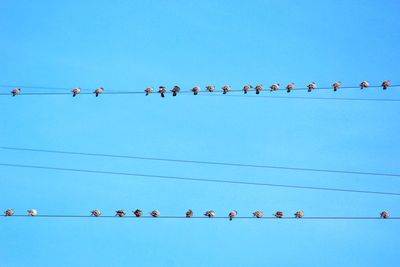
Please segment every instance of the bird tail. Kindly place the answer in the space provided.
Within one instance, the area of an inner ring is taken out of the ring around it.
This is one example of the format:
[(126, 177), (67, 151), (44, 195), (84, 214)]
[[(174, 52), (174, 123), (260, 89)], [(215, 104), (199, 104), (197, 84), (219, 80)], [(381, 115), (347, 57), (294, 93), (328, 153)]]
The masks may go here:
[(165, 97), (164, 93), (161, 93), (161, 97)]
[(256, 94), (260, 94), (260, 91), (258, 90), (257, 89)]
[(76, 95), (75, 91), (73, 94), (73, 97), (77, 96)]
[(96, 97), (98, 97), (98, 95), (100, 94), (96, 93)]

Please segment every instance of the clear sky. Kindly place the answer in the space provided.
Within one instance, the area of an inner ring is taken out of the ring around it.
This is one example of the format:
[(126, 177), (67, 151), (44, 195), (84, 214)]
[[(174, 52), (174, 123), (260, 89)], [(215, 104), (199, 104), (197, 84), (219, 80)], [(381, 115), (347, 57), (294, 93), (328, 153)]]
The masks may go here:
[[(1, 0), (0, 5), (0, 84), (60, 87), (72, 88), (79, 86), (90, 92), (100, 85), (109, 90), (143, 91), (146, 86), (181, 86), (184, 91), (196, 86), (229, 84), (237, 90), (247, 83), (269, 85), (278, 81), (283, 85), (294, 81), (300, 88), (315, 80), (319, 86), (328, 86), (338, 79), (344, 85), (357, 85), (364, 79), (375, 85), (386, 79), (399, 84), (400, 35), (399, 4), (396, 0), (259, 1), (23, 1)], [(0, 146), (8, 146), (144, 156), (374, 172), (400, 173), (399, 102), (350, 101), (197, 96), (185, 95), (162, 98), (155, 94), (147, 97), (143, 95), (59, 96), (0, 96)], [(396, 266), (400, 249), (399, 220), (352, 221), (272, 220), (201, 220), (6, 218), (1, 216), (0, 221), (0, 267), (37, 266), (286, 266)], [(400, 216), (399, 196), (389, 196), (166, 180), (142, 177), (130, 177), (14, 168), (1, 166), (0, 171), (0, 210), (13, 208), (19, 215), (34, 207), (41, 214), (87, 214), (96, 207), (106, 215), (113, 215), (115, 210), (142, 208), (146, 213), (158, 208), (162, 215), (183, 215), (189, 207), (198, 215), (211, 208), (223, 217), (234, 208), (243, 216), (249, 216), (259, 208), (269, 215), (280, 209), (289, 215), (302, 208), (307, 216), (379, 216), (379, 211), (388, 210), (394, 216)], [(170, 163), (0, 150), (0, 163), (8, 163), (205, 178), (396, 192), (400, 192), (400, 179), (393, 177), (336, 174)], [(386, 90), (369, 88), (365, 90), (353, 89), (314, 91), (312, 97), (400, 98), (399, 88)], [(52, 92), (26, 88), (23, 92)], [(306, 92), (292, 92), (297, 96), (311, 96)], [(2, 87), (0, 93), (8, 92), (12, 89)], [(287, 96), (283, 91), (274, 94)]]

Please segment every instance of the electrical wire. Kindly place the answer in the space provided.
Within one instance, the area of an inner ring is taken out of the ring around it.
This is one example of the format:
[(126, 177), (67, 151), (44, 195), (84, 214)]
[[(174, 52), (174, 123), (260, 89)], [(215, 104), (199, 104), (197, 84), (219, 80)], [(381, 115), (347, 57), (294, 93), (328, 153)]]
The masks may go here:
[(350, 174), (379, 176), (400, 177), (400, 174), (390, 173), (367, 172), (359, 171), (350, 171), (340, 170), (322, 169), (310, 168), (290, 167), (282, 166), (264, 165), (248, 164), (223, 162), (207, 161), (188, 160), (163, 158), (149, 157), (137, 156), (121, 155), (98, 153), (76, 152), (71, 151), (51, 150), (41, 149), (23, 148), (0, 146), (0, 149), (7, 150), (21, 151), (34, 152), (46, 153), (63, 154), (71, 155), (90, 156), (101, 157), (114, 158), (135, 159), (139, 160), (160, 161), (182, 163), (198, 164), (217, 165), (223, 166), (244, 167), (256, 168), (277, 169), (293, 171), (323, 172), (332, 173)]
[[(188, 220), (195, 219), (206, 219), (210, 220), (217, 219), (229, 219), (229, 217), (217, 216), (210, 218), (203, 216), (194, 216), (190, 218), (183, 216), (163, 216), (157, 217), (147, 216), (135, 217), (137, 216), (128, 215), (121, 217), (108, 215), (104, 216), (102, 215), (98, 217), (87, 215), (39, 215), (33, 216), (27, 215), (23, 215), (1, 216), (9, 218), (11, 217), (26, 218), (30, 217), (33, 218), (37, 217), (40, 218), (93, 218), (97, 219), (101, 218), (130, 219), (138, 219), (136, 220), (145, 219), (152, 219), (156, 220), (163, 219), (184, 219)], [(273, 216), (267, 217), (263, 217), (259, 218), (247, 216), (237, 216), (232, 220), (241, 219), (266, 220), (328, 220), (388, 220), (399, 220), (400, 217), (391, 217), (384, 219), (377, 217), (371, 217), (363, 216), (365, 217), (347, 216), (318, 216), (297, 218), (293, 217), (287, 217), (277, 218)]]
[(394, 192), (371, 191), (365, 190), (358, 190), (338, 188), (319, 187), (294, 185), (280, 184), (269, 183), (251, 182), (240, 181), (230, 180), (210, 179), (187, 177), (172, 176), (158, 175), (144, 174), (123, 172), (117, 172), (94, 170), (82, 169), (70, 168), (52, 167), (46, 166), (28, 165), (16, 164), (0, 163), (0, 166), (22, 168), (42, 169), (46, 170), (67, 171), (71, 172), (90, 173), (113, 175), (130, 176), (151, 178), (155, 178), (171, 180), (191, 181), (200, 182), (205, 182), (220, 183), (231, 184), (246, 185), (261, 186), (276, 187), (297, 189), (319, 190), (336, 192), (359, 193), (372, 194), (387, 195), (400, 196), (400, 193)]

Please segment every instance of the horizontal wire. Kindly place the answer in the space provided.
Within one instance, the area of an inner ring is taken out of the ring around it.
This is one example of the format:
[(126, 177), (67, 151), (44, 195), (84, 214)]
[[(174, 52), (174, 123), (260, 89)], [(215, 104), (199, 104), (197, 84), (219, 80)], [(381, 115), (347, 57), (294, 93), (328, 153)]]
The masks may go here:
[(298, 167), (287, 167), (283, 166), (263, 165), (247, 164), (235, 163), (222, 162), (208, 161), (187, 160), (179, 159), (173, 159), (163, 158), (149, 157), (135, 156), (121, 155), (98, 153), (76, 152), (71, 151), (51, 150), (41, 149), (23, 148), (0, 146), (0, 149), (8, 150), (23, 151), (33, 152), (48, 153), (62, 154), (73, 155), (90, 156), (101, 157), (116, 158), (133, 159), (141, 160), (160, 161), (170, 162), (185, 163), (196, 164), (219, 165), (224, 166), (245, 167), (256, 168), (279, 169), (293, 171), (323, 172), (348, 174), (365, 175), (379, 176), (400, 177), (400, 174), (388, 173), (367, 172), (357, 171), (334, 170), (328, 169), (302, 168)]
[[(2, 216), (7, 218), (12, 217), (21, 217), (25, 218), (29, 217), (48, 218), (97, 218), (107, 218), (130, 219), (134, 218), (139, 220), (143, 218), (144, 219), (152, 219), (156, 220), (163, 219), (185, 219), (189, 220), (194, 219), (210, 219), (208, 220), (217, 219), (229, 219), (229, 216), (225, 217), (221, 216), (216, 216), (210, 218), (206, 216), (195, 216), (188, 218), (185, 216), (159, 216), (161, 217), (143, 216), (139, 217), (126, 215), (122, 217), (116, 216), (108, 216), (110, 215), (95, 217), (97, 216), (83, 215), (37, 215), (33, 216), (29, 215), (13, 215), (11, 216)], [(386, 219), (383, 219), (379, 217), (372, 217), (336, 216), (324, 216), (304, 217), (300, 218), (292, 217), (287, 217), (277, 218), (273, 216), (269, 217), (261, 217), (261, 218), (246, 216), (238, 216), (233, 218), (233, 220), (240, 219), (251, 219), (258, 220), (262, 219), (281, 220), (399, 220), (400, 217), (390, 217)]]
[(49, 170), (65, 171), (87, 173), (91, 173), (111, 175), (132, 176), (163, 179), (180, 180), (188, 181), (207, 182), (220, 183), (235, 184), (246, 185), (263, 186), (276, 187), (298, 189), (320, 190), (329, 191), (355, 193), (375, 194), (400, 196), (400, 193), (394, 192), (368, 191), (366, 190), (359, 190), (336, 188), (320, 187), (308, 186), (292, 185), (278, 184), (268, 183), (250, 182), (229, 180), (209, 179), (186, 177), (172, 176), (158, 175), (142, 174), (122, 172), (101, 171), (97, 170), (78, 169), (72, 168), (65, 168), (44, 166), (30, 165), (12, 164), (4, 163), (0, 163), (0, 166), (24, 168), (42, 169)]

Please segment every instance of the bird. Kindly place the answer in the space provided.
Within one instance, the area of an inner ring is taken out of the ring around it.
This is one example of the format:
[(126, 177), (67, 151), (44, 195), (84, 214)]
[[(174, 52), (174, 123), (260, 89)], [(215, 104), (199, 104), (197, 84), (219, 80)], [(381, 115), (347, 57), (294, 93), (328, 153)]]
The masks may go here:
[(143, 214), (142, 210), (138, 209), (137, 209), (133, 212), (136, 217), (141, 217)]
[(114, 216), (123, 217), (127, 214), (126, 213), (124, 209), (123, 209), (119, 210), (117, 210), (116, 213), (116, 215)]
[(99, 95), (100, 93), (101, 95), (104, 91), (104, 88), (100, 87), (98, 88), (94, 91), (94, 92), (97, 98)]
[(230, 86), (226, 85), (222, 87), (223, 93), (224, 94), (225, 94), (231, 90)]
[(254, 87), (253, 86), (248, 84), (249, 85), (245, 85), (243, 88), (244, 94), (247, 94), (249, 90), (250, 90)]
[(216, 214), (215, 211), (211, 210), (207, 211), (204, 213), (204, 216), (206, 216), (210, 218), (215, 217)]
[(313, 91), (312, 90), (317, 88), (317, 86), (315, 82), (313, 82), (307, 85), (308, 91), (309, 92)]
[(258, 210), (258, 211), (253, 212), (253, 216), (257, 218), (262, 218), (264, 214), (263, 212)]
[(153, 217), (159, 217), (160, 216), (160, 212), (158, 210), (154, 210), (149, 214)]
[(237, 217), (237, 212), (238, 211), (234, 210), (230, 212), (229, 215), (229, 220), (232, 221), (232, 220), (236, 215)]
[(173, 94), (173, 96), (177, 96), (178, 93), (180, 93), (180, 89), (181, 90), (179, 86), (174, 86), (172, 90), (171, 91)]
[(206, 85), (206, 90), (209, 92), (214, 92), (216, 88), (216, 86), (214, 85), (208, 85), (207, 87)]
[(166, 91), (167, 91), (165, 86), (159, 86), (159, 90), (158, 91), (161, 95), (161, 97), (165, 97), (165, 95)]
[(278, 83), (274, 84), (273, 83), (270, 87), (270, 91), (276, 91), (280, 89), (280, 84)]
[(15, 96), (20, 94), (21, 93), (21, 89), (20, 88), (16, 88), (12, 90), (11, 93), (14, 98)]
[(189, 218), (193, 217), (193, 212), (190, 208), (186, 213), (186, 218)]
[(91, 216), (99, 217), (101, 215), (101, 211), (96, 209), (97, 210), (92, 210), (91, 212)]
[(194, 95), (197, 95), (201, 90), (199, 86), (194, 86), (196, 87), (193, 87), (192, 91)]
[(386, 80), (382, 82), (383, 91), (384, 90), (386, 90), (389, 86), (390, 88), (391, 84), (390, 80)]
[(304, 216), (304, 211), (298, 211), (294, 214), (295, 218), (303, 218)]
[(5, 216), (13, 216), (15, 212), (14, 211), (13, 209), (8, 209), (4, 212)]
[(73, 97), (74, 97), (78, 94), (80, 94), (81, 90), (81, 88), (77, 87), (78, 88), (74, 88), (71, 92), (73, 93)]
[(282, 211), (278, 211), (274, 214), (273, 215), (277, 218), (282, 218), (284, 215)]
[(290, 93), (295, 87), (295, 83), (290, 83), (286, 86), (287, 92), (288, 93)]
[(256, 84), (255, 91), (256, 89), (256, 94), (259, 94), (264, 88), (265, 87), (261, 84), (257, 85)]
[(388, 219), (390, 216), (389, 212), (385, 211), (383, 211), (380, 213), (380, 217), (384, 219)]
[(153, 92), (153, 88), (152, 87), (148, 87), (143, 91), (145, 91), (145, 95), (147, 96)]
[(341, 87), (342, 83), (338, 81), (334, 83), (333, 82), (332, 86), (334, 90), (334, 91), (338, 91), (336, 90)]
[(27, 210), (28, 214), (32, 216), (36, 216), (37, 214), (37, 210), (33, 209), (29, 209), (31, 210)]
[(364, 81), (360, 83), (360, 88), (363, 89), (369, 87), (369, 82), (368, 81)]

